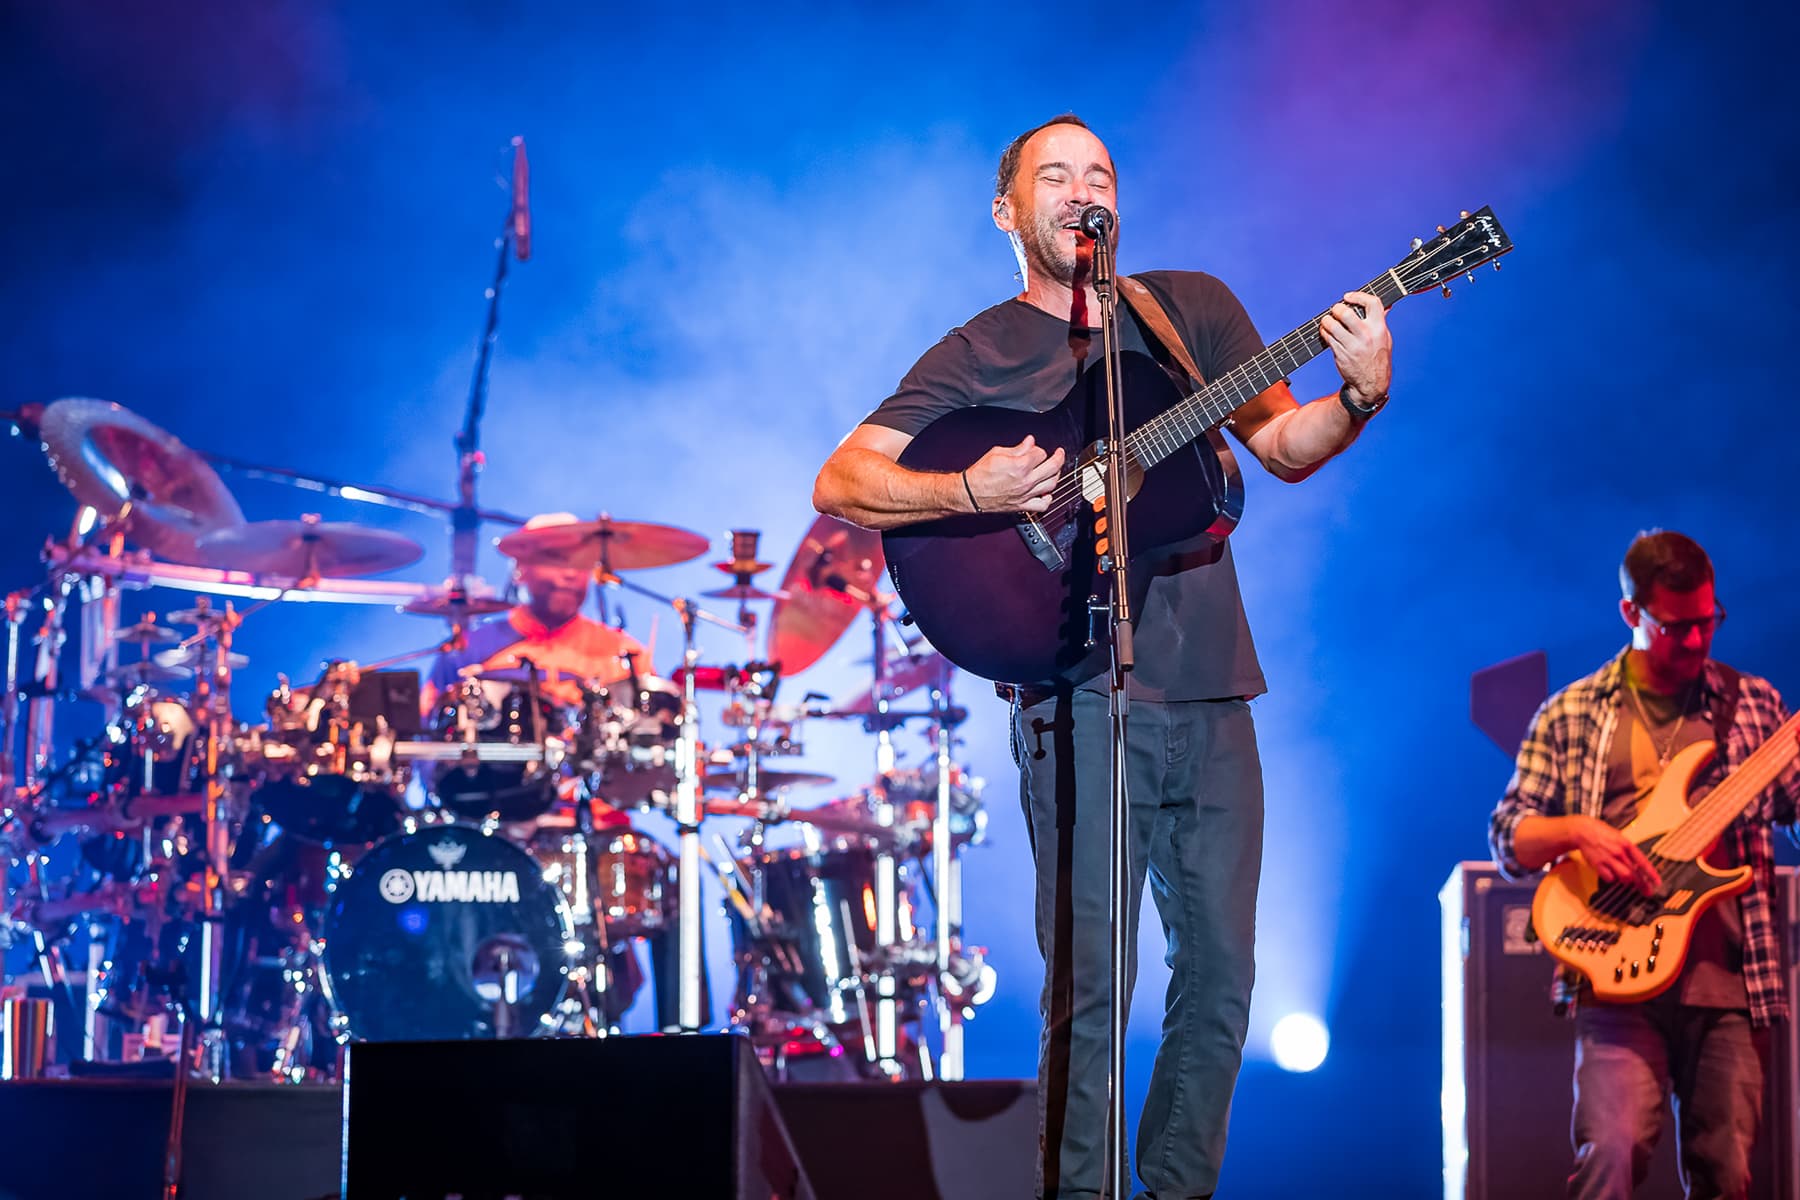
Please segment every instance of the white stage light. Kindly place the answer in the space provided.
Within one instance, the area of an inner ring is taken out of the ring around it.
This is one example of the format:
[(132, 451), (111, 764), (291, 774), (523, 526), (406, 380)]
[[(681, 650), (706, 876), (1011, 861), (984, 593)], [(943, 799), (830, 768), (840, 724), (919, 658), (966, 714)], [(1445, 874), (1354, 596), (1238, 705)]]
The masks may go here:
[(1302, 1073), (1314, 1070), (1324, 1062), (1329, 1048), (1329, 1034), (1323, 1022), (1316, 1016), (1306, 1013), (1292, 1013), (1279, 1020), (1273, 1028), (1270, 1039), (1272, 1057), (1278, 1066), (1290, 1072)]

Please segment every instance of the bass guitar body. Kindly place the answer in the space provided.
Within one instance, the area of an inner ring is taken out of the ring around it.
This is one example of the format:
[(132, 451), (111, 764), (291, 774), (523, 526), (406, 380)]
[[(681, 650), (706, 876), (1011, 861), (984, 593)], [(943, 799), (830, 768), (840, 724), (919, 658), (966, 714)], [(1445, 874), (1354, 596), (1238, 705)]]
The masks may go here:
[[(884, 554), (901, 601), (933, 646), (955, 665), (990, 680), (1022, 684), (1081, 679), (1105, 667), (1108, 652), (1105, 602), (1111, 586), (1098, 558), (1106, 523), (1095, 502), (1102, 494), (1101, 468), (1091, 450), (1104, 428), (1104, 411), (1088, 382), (1099, 374), (1092, 371), (1059, 405), (1041, 413), (981, 405), (947, 413), (918, 434), (898, 459), (913, 471), (960, 473), (996, 446), (1013, 446), (1029, 435), (1047, 454), (1062, 448), (1066, 460), (1057, 495), (1067, 500), (1035, 520), (1016, 514), (968, 515), (911, 525), (883, 533)], [(1222, 541), (1242, 510), (1241, 483), (1229, 450), (1216, 433), (1177, 450), (1147, 471), (1133, 468), (1129, 534), (1134, 565), (1173, 547)], [(1144, 424), (1181, 397), (1154, 361), (1130, 354), (1121, 357), (1128, 432)], [(1138, 603), (1149, 586), (1149, 568), (1133, 574)]]
[(1636, 1002), (1652, 998), (1676, 982), (1687, 954), (1695, 921), (1711, 906), (1750, 887), (1751, 867), (1719, 869), (1704, 861), (1704, 845), (1688, 858), (1672, 858), (1656, 853), (1658, 844), (1689, 817), (1688, 791), (1693, 779), (1713, 757), (1714, 743), (1698, 742), (1677, 753), (1635, 820), (1621, 831), (1656, 864), (1663, 883), (1651, 896), (1627, 884), (1605, 884), (1578, 851), (1570, 854), (1547, 874), (1533, 897), (1533, 924), (1539, 938), (1555, 958), (1585, 975), (1598, 999), (1608, 1002)]

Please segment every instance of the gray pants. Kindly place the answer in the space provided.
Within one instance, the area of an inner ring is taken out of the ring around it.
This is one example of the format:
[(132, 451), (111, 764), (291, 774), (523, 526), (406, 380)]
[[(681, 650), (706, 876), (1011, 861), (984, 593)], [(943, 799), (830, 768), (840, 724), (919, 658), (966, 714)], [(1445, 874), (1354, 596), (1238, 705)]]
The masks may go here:
[[(1155, 703), (1139, 700), (1131, 703), (1127, 753), (1132, 867), (1127, 943), (1133, 952), (1128, 979), (1134, 978), (1137, 919), (1146, 872), (1166, 937), (1166, 961), (1172, 970), (1159, 1046), (1139, 1123), (1136, 1152), (1139, 1177), (1155, 1200), (1188, 1200), (1213, 1194), (1223, 1157), (1231, 1096), (1240, 1065), (1254, 972), (1254, 922), (1263, 833), (1263, 784), (1249, 705), (1240, 700)], [(1100, 1196), (1104, 1170), (1109, 993), (1109, 722), (1106, 696), (1077, 692), (1014, 710), (1014, 746), (1036, 869), (1036, 928), (1046, 966), (1039, 1065), (1040, 1196), (1057, 1200)]]
[(1572, 1138), (1576, 1153), (1568, 1194), (1581, 1200), (1626, 1200), (1644, 1178), (1660, 1132), (1663, 1108), (1672, 1090), (1676, 1098), (1681, 1173), (1688, 1200), (1740, 1200), (1749, 1194), (1749, 1157), (1761, 1116), (1766, 1035), (1752, 1029), (1747, 1013), (1739, 1010), (1690, 1007), (1675, 1003), (1672, 992), (1644, 1003), (1631, 1005), (1584, 1004), (1577, 1013), (1578, 1036)]

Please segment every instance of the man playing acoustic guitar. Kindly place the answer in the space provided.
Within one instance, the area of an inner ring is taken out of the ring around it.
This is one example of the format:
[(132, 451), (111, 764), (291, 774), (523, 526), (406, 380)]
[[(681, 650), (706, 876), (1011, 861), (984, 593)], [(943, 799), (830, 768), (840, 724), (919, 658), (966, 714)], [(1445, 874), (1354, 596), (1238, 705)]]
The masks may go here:
[[(1517, 878), (1576, 853), (1539, 890), (1534, 931), (1564, 964), (1555, 985), (1559, 1007), (1575, 1006), (1577, 1036), (1571, 1197), (1625, 1199), (1646, 1175), (1669, 1091), (1675, 1094), (1681, 1170), (1688, 1197), (1745, 1197), (1749, 1186), (1749, 1154), (1760, 1124), (1769, 1025), (1788, 1016), (1772, 902), (1772, 823), (1793, 826), (1800, 783), (1791, 739), (1771, 740), (1789, 716), (1771, 684), (1709, 659), (1711, 642), (1726, 613), (1716, 600), (1712, 564), (1701, 546), (1680, 533), (1653, 530), (1635, 538), (1621, 563), (1621, 615), (1631, 630), (1631, 646), (1601, 669), (1554, 694), (1542, 705), (1518, 754), (1516, 770), (1489, 824), (1492, 854), (1502, 873)], [(1703, 752), (1681, 753), (1696, 742), (1715, 742), (1718, 752), (1691, 779), (1692, 816), (1656, 787), (1666, 774), (1678, 785)], [(1587, 918), (1546, 920), (1546, 892), (1569, 879)], [(1724, 831), (1709, 851), (1690, 831), (1709, 824)], [(1723, 872), (1748, 866), (1747, 883), (1713, 888)], [(1708, 794), (1729, 800), (1726, 783), (1734, 780), (1743, 802), (1701, 807)], [(1712, 887), (1710, 908), (1695, 902)]]
[[(1247, 699), (1264, 691), (1228, 546), (1177, 545), (1132, 568), (1150, 587), (1139, 615), (1127, 753), (1133, 875), (1127, 944), (1136, 947), (1136, 911), (1147, 871), (1167, 936), (1173, 978), (1138, 1135), (1137, 1172), (1157, 1200), (1197, 1200), (1216, 1188), (1232, 1092), (1248, 1023), (1255, 907), (1263, 830), (1263, 783)], [(1024, 292), (974, 316), (921, 357), (891, 396), (851, 433), (819, 471), (813, 500), (820, 511), (882, 531), (955, 514), (1046, 512), (1066, 461), (1031, 438), (989, 449), (960, 473), (913, 470), (896, 461), (932, 422), (975, 405), (1044, 413), (1074, 394), (1091, 395), (1101, 350), (1097, 300), (1090, 275), (1093, 244), (1076, 226), (1088, 204), (1118, 210), (1114, 168), (1106, 147), (1077, 119), (1067, 114), (1018, 136), (1001, 157), (990, 214), (1012, 244), (1023, 272)], [(1107, 679), (1100, 676), (1011, 689), (1014, 739), (1036, 868), (1036, 926), (1046, 965), (1039, 1067), (1041, 1197), (1098, 1197), (1103, 1183), (1109, 1019), (1109, 736)], [(1391, 343), (1380, 299), (1355, 291), (1331, 308), (1316, 328), (1345, 381), (1342, 390), (1302, 405), (1280, 381), (1240, 409), (1231, 430), (1267, 470), (1295, 482), (1347, 447), (1388, 395)], [(1200, 371), (1214, 380), (1265, 350), (1263, 342), (1233, 293), (1209, 274), (1168, 271), (1143, 275)], [(1121, 307), (1119, 329), (1125, 394), (1179, 400), (1186, 374), (1156, 332)]]

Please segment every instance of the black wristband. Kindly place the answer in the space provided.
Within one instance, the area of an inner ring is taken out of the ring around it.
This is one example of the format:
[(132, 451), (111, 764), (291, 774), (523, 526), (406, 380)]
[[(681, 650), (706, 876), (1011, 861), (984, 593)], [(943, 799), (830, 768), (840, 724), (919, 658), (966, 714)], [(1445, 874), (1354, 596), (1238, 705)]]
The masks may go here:
[(960, 474), (966, 492), (970, 500), (974, 512), (979, 514), (983, 512), (975, 498), (970, 484), (967, 478), (967, 469), (964, 469)]
[(1371, 405), (1366, 407), (1352, 401), (1348, 395), (1349, 385), (1347, 381), (1340, 388), (1338, 395), (1340, 403), (1353, 420), (1360, 421), (1367, 420), (1381, 410), (1389, 398), (1387, 394), (1383, 394)]

